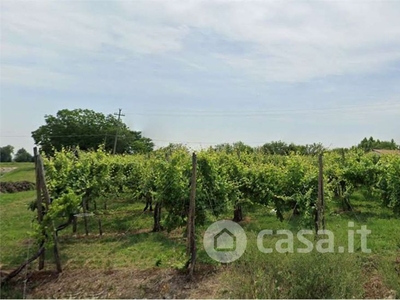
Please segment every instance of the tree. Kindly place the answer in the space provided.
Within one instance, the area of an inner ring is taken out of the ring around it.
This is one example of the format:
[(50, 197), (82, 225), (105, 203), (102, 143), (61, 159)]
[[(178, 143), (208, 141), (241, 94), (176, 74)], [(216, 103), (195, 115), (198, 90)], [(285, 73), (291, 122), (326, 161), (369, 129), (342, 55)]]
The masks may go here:
[(261, 146), (262, 151), (266, 154), (270, 154), (287, 155), (289, 154), (289, 145), (286, 143), (282, 141), (272, 141), (272, 142), (264, 144), (265, 145)]
[(33, 162), (34, 159), (32, 155), (29, 153), (23, 148), (22, 148), (18, 150), (14, 158), (14, 161), (17, 162)]
[(381, 141), (378, 139), (376, 140), (372, 137), (368, 138), (370, 139), (365, 138), (357, 145), (357, 149), (358, 147), (366, 152), (372, 151), (374, 149), (380, 149), (393, 150), (400, 149), (400, 146), (396, 144), (394, 140), (388, 141)]
[(0, 147), (0, 162), (11, 162), (12, 160), (12, 155), (14, 152), (14, 147), (10, 145), (8, 145), (4, 147)]
[(104, 143), (106, 151), (112, 151), (114, 144), (115, 135), (118, 131), (118, 140), (116, 153), (146, 153), (153, 150), (154, 145), (151, 139), (143, 137), (140, 132), (130, 130), (122, 121), (118, 121), (113, 115), (107, 115), (86, 109), (80, 109), (70, 110), (64, 109), (57, 112), (56, 116), (46, 115), (45, 120), (46, 124), (41, 126), (36, 130), (32, 132), (32, 136), (36, 144), (47, 154), (52, 154), (54, 149), (59, 151), (63, 147), (77, 147), (85, 151), (97, 148)]
[(257, 149), (255, 148), (250, 147), (252, 146), (247, 145), (240, 141), (232, 144), (226, 143), (218, 144), (211, 148), (218, 152), (235, 153), (239, 155), (240, 157), (240, 153), (252, 153)]
[(325, 151), (326, 150), (322, 143), (314, 143), (312, 144), (307, 144), (305, 147), (305, 154), (308, 155), (316, 155)]
[(225, 151), (227, 153), (232, 153), (234, 150), (233, 146), (231, 144), (227, 143), (221, 143), (223, 144), (214, 145), (216, 146), (212, 147), (215, 151), (221, 152)]

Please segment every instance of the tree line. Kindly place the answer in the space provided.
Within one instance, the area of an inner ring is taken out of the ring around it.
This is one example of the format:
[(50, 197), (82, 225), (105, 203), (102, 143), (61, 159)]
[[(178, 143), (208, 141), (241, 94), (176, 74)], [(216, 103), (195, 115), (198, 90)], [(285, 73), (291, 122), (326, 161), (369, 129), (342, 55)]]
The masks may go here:
[[(291, 153), (296, 153), (302, 155), (315, 155), (327, 150), (329, 150), (320, 143), (316, 143), (303, 145), (299, 145), (292, 143), (289, 144), (283, 141), (272, 141), (258, 147), (252, 147), (241, 142), (220, 144), (213, 147), (216, 151), (224, 151), (230, 153), (236, 152), (239, 153), (247, 153), (260, 152), (266, 154), (288, 155)], [(400, 145), (396, 144), (394, 140), (388, 141), (375, 140), (372, 136), (369, 138), (365, 138), (358, 144), (349, 148), (336, 148), (331, 150), (335, 152), (347, 152), (354, 149), (360, 149), (368, 153), (374, 149), (395, 150), (400, 150)]]
[(13, 158), (14, 151), (14, 147), (10, 145), (6, 145), (8, 146), (0, 147), (0, 162), (13, 162), (11, 161), (20, 162), (33, 162), (33, 157), (26, 149), (22, 148), (17, 151), (14, 157)]
[[(122, 121), (111, 114), (107, 115), (86, 109), (76, 109), (72, 110), (64, 109), (58, 111), (56, 115), (45, 115), (45, 124), (32, 132), (32, 137), (36, 145), (40, 147), (42, 152), (51, 156), (54, 152), (59, 151), (63, 148), (78, 148), (83, 151), (96, 150), (102, 145), (107, 152), (113, 152), (115, 145), (115, 154), (143, 154), (148, 153), (154, 150), (154, 143), (150, 138), (144, 137), (140, 131), (133, 131)], [(215, 151), (222, 151), (244, 153), (260, 152), (266, 154), (288, 155), (291, 153), (296, 153), (304, 155), (314, 155), (327, 149), (320, 143), (316, 143), (304, 145), (298, 145), (281, 141), (272, 141), (258, 147), (252, 147), (241, 142), (220, 144), (212, 147)], [(337, 151), (347, 151), (350, 149), (358, 148), (368, 152), (375, 149), (400, 150), (400, 145), (396, 144), (394, 140), (388, 141), (382, 141), (372, 137), (365, 138), (356, 146), (349, 148), (337, 148), (332, 150)], [(4, 147), (0, 147), (0, 162), (9, 162), (13, 160), (18, 162), (33, 161), (32, 155), (23, 148), (19, 149), (13, 159), (14, 149), (10, 144)]]

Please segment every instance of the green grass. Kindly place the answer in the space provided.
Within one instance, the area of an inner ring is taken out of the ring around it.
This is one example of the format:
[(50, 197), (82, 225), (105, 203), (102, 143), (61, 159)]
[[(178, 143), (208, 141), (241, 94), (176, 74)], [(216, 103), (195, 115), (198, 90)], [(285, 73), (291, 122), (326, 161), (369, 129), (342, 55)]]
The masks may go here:
[[(26, 192), (5, 194), (0, 194), (0, 265), (5, 269), (9, 269), (16, 266), (26, 259), (27, 251), (33, 251), (30, 245), (32, 244), (29, 240), (29, 233), (31, 230), (31, 222), (34, 216), (32, 212), (27, 209), (28, 203), (36, 198), (35, 190)], [(17, 169), (5, 174), (0, 177), (0, 181), (35, 181), (34, 167), (34, 163), (0, 163), (0, 167), (16, 167)]]
[[(362, 194), (356, 193), (352, 200), (353, 207), (355, 212), (336, 214), (334, 204), (327, 216), (327, 228), (334, 233), (336, 250), (339, 245), (347, 248), (348, 232), (348, 221), (355, 222), (355, 230), (360, 229), (360, 225), (367, 225), (368, 229), (372, 231), (368, 238), (368, 247), (373, 253), (361, 253), (360, 240), (355, 238), (355, 253), (337, 253), (321, 254), (314, 251), (308, 254), (293, 253), (281, 254), (275, 251), (270, 254), (264, 254), (258, 251), (256, 243), (256, 233), (263, 229), (290, 229), (295, 233), (300, 229), (298, 220), (293, 217), (290, 221), (278, 222), (275, 217), (267, 215), (262, 209), (246, 212), (252, 221), (244, 226), (248, 236), (248, 245), (245, 253), (239, 260), (228, 266), (226, 281), (232, 284), (223, 296), (239, 298), (362, 298), (367, 295), (364, 286), (370, 280), (372, 275), (377, 275), (388, 289), (396, 291), (398, 298), (400, 294), (400, 269), (396, 272), (395, 265), (396, 258), (400, 256), (400, 220), (394, 217), (390, 210), (380, 207), (378, 203), (372, 199), (365, 198)], [(277, 241), (285, 236), (274, 235), (266, 239), (264, 246), (273, 248)], [(294, 249), (305, 247), (295, 239)]]
[(276, 252), (269, 254), (263, 254), (251, 243), (247, 248), (245, 255), (240, 259), (228, 267), (228, 272), (226, 272), (225, 281), (230, 283), (229, 293), (225, 296), (236, 298), (305, 298), (309, 299), (318, 298), (363, 298), (363, 287), (364, 279), (362, 275), (362, 269), (358, 263), (357, 258), (349, 255), (321, 254), (313, 252), (308, 254), (280, 254)]
[[(185, 244), (183, 239), (179, 234), (162, 232), (158, 233), (151, 232), (153, 221), (153, 217), (151, 213), (142, 213), (143, 205), (140, 203), (125, 205), (120, 204), (118, 210), (113, 210), (114, 215), (102, 216), (101, 219), (104, 233), (102, 237), (99, 234), (97, 217), (88, 217), (89, 231), (89, 236), (85, 237), (84, 222), (83, 218), (78, 219), (77, 233), (73, 234), (70, 227), (60, 234), (60, 250), (62, 254), (62, 259), (67, 262), (71, 268), (79, 268), (83, 265), (95, 268), (116, 267), (114, 268), (127, 267), (134, 267), (140, 269), (152, 268), (156, 266), (161, 267), (179, 267), (185, 263), (185, 255), (184, 257)], [(110, 208), (116, 205), (115, 201)]]
[(31, 222), (34, 216), (32, 212), (27, 209), (27, 204), (37, 197), (35, 191), (27, 191), (29, 192), (24, 192), (9, 194), (0, 194), (0, 264), (6, 269), (16, 266), (26, 259), (27, 252), (30, 244), (25, 242), (29, 239), (29, 233), (31, 230)]
[(13, 182), (20, 181), (26, 181), (35, 182), (35, 180), (34, 163), (18, 163), (12, 162), (14, 163), (0, 163), (0, 168), (3, 167), (14, 167), (18, 168), (14, 170), (9, 172), (2, 175), (0, 175), (0, 181), (9, 181)]

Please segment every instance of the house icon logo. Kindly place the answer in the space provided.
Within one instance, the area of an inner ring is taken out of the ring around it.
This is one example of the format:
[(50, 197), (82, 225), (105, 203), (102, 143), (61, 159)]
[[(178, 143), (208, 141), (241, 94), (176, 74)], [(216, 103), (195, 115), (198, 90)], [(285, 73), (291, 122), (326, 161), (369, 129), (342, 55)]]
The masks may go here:
[(213, 223), (206, 231), (204, 235), (203, 242), (204, 248), (209, 256), (213, 259), (219, 262), (224, 263), (228, 263), (232, 262), (236, 260), (242, 256), (246, 248), (247, 244), (247, 238), (245, 233), (243, 229), (240, 225), (236, 223), (231, 221), (224, 220)]
[(217, 251), (227, 252), (230, 251), (235, 251), (236, 249), (236, 236), (226, 228), (223, 228), (220, 233), (216, 234), (214, 238), (214, 249)]

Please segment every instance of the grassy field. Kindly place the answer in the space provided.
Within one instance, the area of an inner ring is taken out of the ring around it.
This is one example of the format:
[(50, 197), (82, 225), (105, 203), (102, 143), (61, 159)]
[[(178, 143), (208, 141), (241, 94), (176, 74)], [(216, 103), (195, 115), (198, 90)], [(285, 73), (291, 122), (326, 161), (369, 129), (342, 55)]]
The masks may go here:
[(1, 209), (0, 214), (0, 243), (1, 265), (5, 268), (15, 267), (25, 259), (27, 249), (25, 243), (29, 238), (29, 233), (31, 230), (31, 223), (34, 215), (27, 208), (27, 203), (35, 199), (36, 195), (35, 191), (31, 191), (27, 192), (23, 192), (10, 194), (0, 194), (0, 205)]
[[(240, 298), (322, 298), (379, 298), (400, 295), (400, 220), (395, 218), (390, 211), (381, 208), (374, 201), (368, 202), (361, 193), (356, 193), (353, 198), (354, 207), (356, 212), (342, 213), (330, 213), (327, 217), (327, 228), (333, 232), (335, 237), (335, 248), (347, 245), (348, 235), (348, 221), (354, 222), (356, 231), (363, 224), (372, 232), (368, 238), (368, 246), (371, 250), (370, 254), (360, 252), (360, 241), (355, 238), (355, 253), (344, 253), (322, 254), (314, 252), (307, 254), (282, 254), (275, 252), (271, 254), (264, 254), (259, 252), (254, 242), (249, 244), (243, 257), (230, 266), (232, 274), (232, 287), (241, 287), (233, 292), (232, 296)], [(289, 229), (296, 233), (299, 227), (295, 220), (282, 223), (271, 218), (255, 214), (250, 223), (243, 226), (252, 238), (247, 238), (254, 241), (257, 232), (261, 229)], [(277, 235), (268, 240), (267, 245), (272, 248), (278, 239), (283, 237)], [(303, 248), (304, 244), (297, 244), (295, 239), (294, 248)]]
[[(391, 211), (379, 206), (377, 202), (360, 191), (353, 195), (354, 212), (339, 213), (333, 203), (328, 209), (326, 217), (327, 228), (335, 233), (335, 247), (347, 245), (349, 221), (354, 221), (356, 230), (365, 224), (372, 232), (368, 239), (368, 246), (373, 253), (360, 253), (360, 241), (355, 239), (355, 254), (321, 254), (314, 252), (307, 254), (282, 254), (275, 252), (266, 255), (258, 251), (256, 241), (257, 233), (264, 229), (289, 229), (296, 233), (301, 227), (297, 218), (287, 215), (285, 221), (281, 222), (265, 207), (245, 208), (245, 220), (241, 223), (248, 237), (248, 246), (243, 256), (235, 262), (227, 265), (217, 263), (208, 257), (202, 246), (202, 235), (207, 226), (197, 227), (198, 241), (198, 284), (188, 287), (180, 272), (186, 261), (183, 229), (171, 232), (151, 233), (153, 215), (143, 211), (144, 204), (131, 202), (129, 198), (109, 200), (112, 215), (102, 217), (104, 236), (98, 235), (98, 220), (94, 217), (89, 218), (90, 234), (87, 238), (84, 233), (83, 220), (79, 218), (77, 235), (72, 233), (72, 229), (68, 228), (60, 234), (60, 252), (64, 269), (63, 280), (47, 280), (33, 276), (28, 287), (28, 294), (33, 297), (94, 297), (98, 291), (104, 292), (100, 297), (165, 297), (236, 298), (365, 298), (400, 297), (400, 220), (394, 217)], [(35, 191), (0, 195), (1, 214), (0, 219), (0, 253), (2, 269), (11, 270), (24, 260), (36, 248), (29, 236), (34, 214), (27, 209), (27, 204), (35, 198)], [(30, 180), (34, 178), (32, 164), (21, 164), (20, 168), (9, 173), (0, 180)], [(16, 281), (14, 285), (2, 289), (2, 298), (22, 296), (23, 278)], [(265, 241), (265, 246), (273, 246), (282, 237), (275, 234)], [(52, 256), (48, 255), (46, 269), (53, 270)], [(305, 246), (295, 241), (294, 249)], [(31, 271), (38, 266), (34, 262)], [(210, 217), (208, 225), (215, 220)], [(113, 280), (106, 274), (113, 274)], [(227, 214), (226, 219), (232, 218)]]
[(35, 182), (34, 165), (34, 163), (20, 163), (13, 162), (9, 163), (0, 163), (0, 168), (17, 168), (9, 172), (0, 175), (0, 181), (7, 181), (11, 182), (22, 181), (26, 181)]

